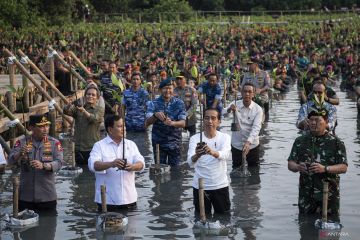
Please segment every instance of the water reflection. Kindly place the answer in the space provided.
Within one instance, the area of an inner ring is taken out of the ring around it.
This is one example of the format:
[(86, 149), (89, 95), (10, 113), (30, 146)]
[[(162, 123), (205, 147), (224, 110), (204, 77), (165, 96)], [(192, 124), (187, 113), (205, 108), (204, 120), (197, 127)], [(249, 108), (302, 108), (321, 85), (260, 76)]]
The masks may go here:
[(57, 223), (57, 215), (56, 211), (50, 213), (48, 212), (40, 212), (39, 215), (39, 222), (38, 226), (27, 229), (18, 233), (14, 232), (14, 237), (16, 240), (18, 236), (19, 238), (17, 239), (29, 239), (27, 240), (34, 239), (55, 239)]
[[(183, 173), (180, 167), (176, 168), (172, 168), (170, 172), (160, 175), (155, 175), (157, 176), (150, 175), (150, 179), (154, 182), (154, 186), (151, 190), (154, 192), (153, 196), (149, 199), (149, 203), (151, 210), (152, 215), (156, 217), (151, 222), (153, 226), (149, 226), (150, 229), (158, 232), (165, 231), (175, 231), (181, 229), (187, 228), (187, 226), (180, 217), (173, 217), (183, 215), (183, 210), (182, 201), (181, 197), (186, 188), (182, 185)], [(169, 236), (165, 235), (155, 235), (156, 238), (168, 239)]]
[(233, 206), (233, 217), (235, 220), (234, 228), (239, 228), (243, 231), (244, 239), (249, 240), (256, 239), (255, 230), (260, 227), (261, 219), (263, 213), (259, 211), (261, 206), (258, 194), (261, 187), (260, 182), (261, 182), (259, 172), (260, 166), (249, 167), (249, 169), (251, 176), (246, 178), (231, 178), (231, 186), (233, 190), (234, 195), (232, 200)]

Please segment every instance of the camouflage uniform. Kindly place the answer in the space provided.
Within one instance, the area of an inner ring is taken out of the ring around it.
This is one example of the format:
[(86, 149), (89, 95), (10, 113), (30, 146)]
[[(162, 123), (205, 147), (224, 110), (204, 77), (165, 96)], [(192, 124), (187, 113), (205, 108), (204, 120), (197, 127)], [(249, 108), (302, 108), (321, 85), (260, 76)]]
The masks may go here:
[[(112, 83), (111, 77), (111, 73), (107, 72), (104, 73), (99, 76), (100, 80), (100, 89), (103, 95), (104, 100), (108, 103), (111, 105), (106, 105), (105, 112), (107, 114), (108, 114), (112, 113), (111, 108), (112, 107), (117, 103), (118, 103), (116, 99), (114, 99), (113, 95), (113, 91), (120, 92), (121, 92), (120, 88)], [(119, 74), (117, 74), (118, 79), (122, 79), (121, 75)]]
[[(241, 83), (242, 88), (243, 87), (245, 83), (250, 82), (254, 85), (256, 89), (264, 88), (265, 87), (270, 87), (270, 77), (268, 73), (265, 71), (261, 70), (255, 75), (252, 73), (248, 73), (250, 72), (245, 73)], [(259, 97), (262, 103), (259, 104), (260, 103), (256, 102), (261, 106), (269, 102), (269, 100), (268, 91), (265, 91), (261, 93)]]
[[(178, 87), (174, 89), (174, 95), (183, 101), (185, 105), (186, 115), (187, 113), (186, 123), (186, 127), (190, 132), (191, 135), (195, 134), (196, 128), (195, 129), (196, 121), (196, 116), (197, 98), (197, 94), (195, 89), (189, 86), (185, 86), (184, 88), (180, 88)], [(190, 130), (193, 126), (194, 127), (193, 132)]]
[[(294, 143), (288, 160), (294, 161), (298, 164), (302, 162), (307, 163), (317, 162), (325, 166), (329, 166), (339, 164), (346, 164), (347, 166), (346, 152), (344, 144), (339, 138), (327, 132), (325, 135), (317, 137), (308, 133), (297, 138)], [(299, 184), (299, 197), (298, 204), (300, 213), (310, 213), (319, 212), (322, 206), (323, 181), (329, 181), (329, 190), (328, 213), (335, 214), (339, 213), (340, 194), (339, 191), (339, 182), (340, 178), (338, 174), (322, 173), (300, 173)]]
[(216, 99), (218, 99), (218, 104), (216, 108), (217, 108), (220, 113), (221, 113), (222, 109), (222, 102), (221, 100), (223, 96), (223, 92), (222, 92), (220, 84), (218, 83), (214, 86), (210, 86), (208, 82), (204, 82), (198, 89), (199, 93), (204, 93), (206, 96), (206, 108), (210, 108), (215, 100)]
[(131, 89), (124, 90), (123, 101), (124, 106), (125, 104), (126, 110), (126, 114), (125, 118), (126, 126), (127, 130), (132, 131), (145, 131), (145, 118), (146, 104), (149, 99), (149, 95), (147, 91), (141, 87), (138, 91), (134, 91), (132, 87)]
[[(152, 141), (153, 149), (155, 149), (158, 143), (160, 147), (160, 163), (165, 164), (174, 165), (178, 165), (180, 160), (181, 152), (182, 129), (171, 126), (166, 126), (162, 121), (158, 120), (153, 124), (152, 133)], [(148, 118), (152, 116), (157, 112), (162, 112), (173, 121), (186, 120), (185, 105), (183, 101), (178, 98), (174, 97), (171, 98), (168, 104), (166, 104), (162, 96), (161, 96), (150, 102), (149, 101), (146, 116)], [(166, 159), (168, 158), (168, 164)]]

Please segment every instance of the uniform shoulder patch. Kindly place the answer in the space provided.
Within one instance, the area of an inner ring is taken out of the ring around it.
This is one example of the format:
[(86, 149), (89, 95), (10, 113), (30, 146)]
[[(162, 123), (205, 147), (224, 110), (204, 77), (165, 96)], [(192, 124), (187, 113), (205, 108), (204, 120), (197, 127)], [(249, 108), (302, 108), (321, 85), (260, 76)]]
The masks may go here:
[(17, 140), (14, 145), (15, 148), (19, 147), (21, 144), (20, 140)]
[(56, 147), (59, 152), (62, 152), (63, 150), (62, 146), (60, 142), (61, 141), (57, 141), (55, 144)]

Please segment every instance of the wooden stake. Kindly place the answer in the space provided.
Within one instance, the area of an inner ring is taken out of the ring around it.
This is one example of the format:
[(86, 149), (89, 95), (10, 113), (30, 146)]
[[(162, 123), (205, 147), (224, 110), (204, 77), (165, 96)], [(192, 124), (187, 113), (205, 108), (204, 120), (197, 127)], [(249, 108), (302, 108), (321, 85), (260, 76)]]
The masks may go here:
[(107, 212), (106, 197), (106, 187), (105, 185), (101, 185), (101, 198), (102, 208), (102, 212), (105, 213)]
[[(6, 93), (7, 102), (8, 102), (9, 109), (12, 113), (15, 112), (16, 108), (16, 100), (14, 96), (14, 93), (10, 92)], [(10, 64), (8, 65), (9, 71), (9, 80), (10, 86), (14, 87), (15, 89), (15, 66), (14, 64)]]
[(24, 89), (23, 95), (22, 98), (22, 105), (23, 103), (22, 109), (23, 107), (22, 111), (24, 112), (28, 112), (29, 110), (29, 91), (28, 80), (24, 74), (22, 77), (22, 85)]
[[(15, 121), (15, 117), (7, 107), (0, 101), (0, 109), (2, 109), (4, 113), (9, 119), (13, 121), (14, 119)], [(19, 122), (18, 124), (17, 122), (17, 125), (24, 134), (27, 131), (23, 125)], [(26, 133), (29, 134), (29, 132)]]
[[(49, 62), (50, 60), (50, 81), (55, 87), (55, 68), (54, 57), (50, 57)], [(52, 91), (51, 90), (50, 94), (53, 98), (54, 96), (54, 92)], [(54, 90), (54, 89), (52, 86), (51, 88)], [(55, 88), (57, 89), (56, 86)], [(60, 90), (59, 92), (61, 93)], [(50, 83), (49, 85), (51, 85)]]
[(324, 181), (323, 184), (323, 194), (322, 211), (322, 220), (323, 222), (327, 222), (327, 218), (328, 202), (328, 182)]
[(204, 201), (204, 185), (203, 181), (204, 182), (203, 178), (199, 178), (199, 201), (200, 215), (200, 219), (202, 223), (206, 222), (205, 206)]
[(17, 176), (16, 175), (13, 179), (13, 216), (14, 218), (18, 218), (18, 209), (19, 193), (19, 177)]
[(72, 162), (72, 166), (74, 169), (76, 165), (75, 154), (75, 143), (76, 142), (72, 141), (71, 142), (72, 146), (71, 144), (72, 157), (72, 161), (71, 164)]
[[(59, 61), (60, 61), (61, 64), (65, 66), (64, 67), (68, 69), (71, 73), (72, 74), (81, 81), (86, 84), (86, 80), (78, 73), (72, 68), (71, 68), (69, 64), (57, 54), (54, 54), (54, 57)], [(55, 50), (51, 47), (49, 46), (47, 47), (49, 51), (53, 52)]]
[[(54, 60), (55, 59), (51, 58), (50, 69), (50, 81), (41, 70), (29, 59), (27, 60), (30, 67), (35, 70), (35, 71), (46, 83), (53, 91), (50, 92), (50, 94), (53, 98), (54, 96), (53, 90), (62, 100), (63, 100), (65, 104), (69, 104), (69, 102), (66, 98), (56, 87), (54, 83), (55, 83), (55, 77)], [(20, 50), (18, 50), (18, 53), (23, 57), (28, 57)]]
[(75, 60), (75, 61), (82, 69), (86, 74), (88, 76), (92, 75), (91, 73), (81, 61), (72, 51), (69, 51), (70, 56)]
[[(48, 101), (51, 101), (52, 99), (50, 96), (41, 86), (31, 75), (17, 59), (13, 59), (13, 60), (16, 65), (20, 70), (34, 85), (42, 94)], [(54, 106), (57, 111), (61, 113), (61, 114), (65, 119), (67, 121), (71, 124), (72, 122), (70, 118), (64, 114), (62, 110), (56, 102), (54, 105)], [(10, 57), (14, 57), (14, 55), (6, 48), (5, 47), (4, 52)]]
[(159, 144), (156, 144), (156, 164), (159, 165), (160, 163), (160, 151)]

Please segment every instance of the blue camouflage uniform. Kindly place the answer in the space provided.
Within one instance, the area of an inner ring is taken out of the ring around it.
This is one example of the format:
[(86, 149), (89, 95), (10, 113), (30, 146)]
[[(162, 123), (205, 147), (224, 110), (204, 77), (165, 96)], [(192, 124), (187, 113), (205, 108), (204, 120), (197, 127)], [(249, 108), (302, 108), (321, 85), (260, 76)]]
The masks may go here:
[(141, 88), (137, 91), (136, 90), (135, 92), (133, 88), (131, 88), (124, 91), (122, 103), (125, 105), (126, 109), (126, 114), (125, 118), (126, 128), (129, 131), (145, 131), (145, 119), (146, 105), (149, 99), (149, 94), (145, 89)]
[(202, 93), (206, 95), (206, 108), (210, 108), (215, 100), (216, 99), (218, 99), (218, 104), (216, 108), (217, 108), (220, 113), (222, 110), (222, 100), (221, 102), (222, 96), (223, 94), (219, 83), (218, 83), (214, 86), (210, 86), (208, 82), (204, 82), (204, 83), (200, 85), (199, 90), (198, 88), (199, 93)]
[[(168, 164), (172, 166), (175, 166), (179, 164), (181, 156), (181, 150), (182, 130), (183, 129), (165, 125), (162, 121), (158, 120), (153, 124), (152, 133), (152, 141), (154, 152), (154, 159), (156, 154), (155, 150), (156, 148), (156, 144), (159, 144), (160, 150), (160, 164)], [(149, 102), (147, 110), (146, 117), (149, 118), (156, 112), (162, 112), (173, 121), (186, 120), (186, 116), (185, 105), (181, 99), (174, 97), (171, 98), (168, 104), (166, 104), (162, 96), (160, 96), (154, 100)]]

